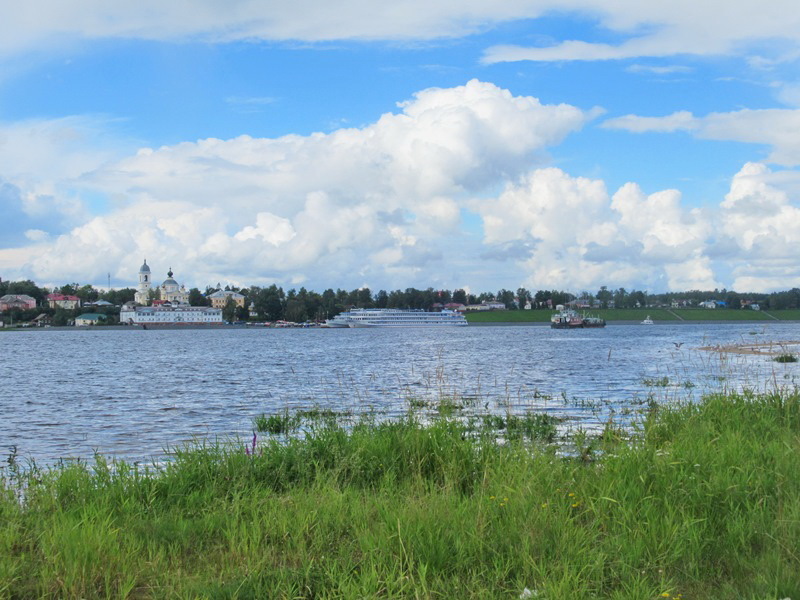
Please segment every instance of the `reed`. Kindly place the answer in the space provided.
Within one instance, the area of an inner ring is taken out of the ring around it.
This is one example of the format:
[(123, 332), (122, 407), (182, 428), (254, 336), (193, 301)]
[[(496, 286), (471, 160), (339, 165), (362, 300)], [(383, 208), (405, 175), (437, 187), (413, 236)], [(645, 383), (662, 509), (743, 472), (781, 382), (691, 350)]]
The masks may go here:
[(595, 436), (579, 430), (568, 441), (556, 436), (552, 420), (537, 414), (466, 419), (461, 415), (419, 417), (414, 411), (392, 422), (369, 416), (308, 419), (294, 435), (265, 435), (243, 443), (200, 443), (175, 450), (171, 460), (158, 467), (106, 461), (7, 470), (0, 487), (0, 598), (353, 598), (358, 597), (612, 599), (700, 598), (711, 599), (800, 598), (800, 460), (800, 395), (796, 390), (769, 394), (716, 394), (696, 403), (650, 404), (643, 421), (631, 431), (610, 422)]

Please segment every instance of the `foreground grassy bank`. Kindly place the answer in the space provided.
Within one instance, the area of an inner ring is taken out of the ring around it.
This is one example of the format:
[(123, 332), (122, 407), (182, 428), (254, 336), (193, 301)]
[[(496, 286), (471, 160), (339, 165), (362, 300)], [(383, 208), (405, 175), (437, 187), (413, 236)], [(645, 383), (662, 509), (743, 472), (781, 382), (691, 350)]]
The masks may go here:
[(442, 418), (424, 427), (412, 416), (394, 423), (363, 422), (346, 430), (331, 418), (313, 422), (302, 439), (259, 441), (254, 448), (197, 447), (183, 451), (163, 471), (146, 473), (126, 465), (65, 466), (46, 472), (7, 472), (0, 507), (0, 598), (145, 598), (355, 598), (359, 597), (504, 598), (533, 597), (551, 599), (612, 598), (782, 599), (800, 597), (800, 397), (797, 393), (756, 397), (714, 396), (697, 405), (651, 408), (642, 429), (629, 439), (610, 425), (599, 439), (573, 438), (575, 452), (565, 456), (546, 440), (554, 433), (546, 419), (475, 418), (471, 423)]

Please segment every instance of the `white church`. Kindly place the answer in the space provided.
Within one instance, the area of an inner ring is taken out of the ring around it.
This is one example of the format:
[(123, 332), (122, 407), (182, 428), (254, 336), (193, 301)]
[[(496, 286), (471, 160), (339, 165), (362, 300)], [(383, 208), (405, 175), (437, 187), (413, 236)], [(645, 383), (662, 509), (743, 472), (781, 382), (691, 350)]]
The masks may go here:
[[(168, 278), (159, 286), (155, 288), (158, 299), (164, 302), (168, 302), (172, 304), (189, 304), (189, 294), (184, 285), (179, 285), (173, 277), (172, 269), (170, 268), (167, 274)], [(140, 305), (145, 306), (149, 304), (150, 298), (150, 291), (152, 287), (151, 271), (145, 260), (139, 271), (139, 284), (138, 289), (135, 295), (135, 302)]]
[[(189, 295), (184, 286), (177, 283), (170, 268), (168, 272), (168, 278), (159, 286), (152, 288), (151, 271), (145, 260), (139, 271), (139, 284), (135, 296), (134, 303), (128, 303), (122, 307), (120, 314), (120, 323), (133, 325), (198, 324), (222, 324), (222, 312), (221, 308), (205, 307), (193, 307), (189, 305)], [(158, 300), (153, 306), (149, 306), (151, 289), (155, 289)]]

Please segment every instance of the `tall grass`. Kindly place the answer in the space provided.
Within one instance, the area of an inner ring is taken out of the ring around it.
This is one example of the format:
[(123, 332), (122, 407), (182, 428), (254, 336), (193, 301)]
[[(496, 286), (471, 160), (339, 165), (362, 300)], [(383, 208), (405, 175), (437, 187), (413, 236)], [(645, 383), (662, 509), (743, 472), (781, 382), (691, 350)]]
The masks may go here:
[(176, 450), (174, 459), (159, 469), (104, 461), (7, 472), (0, 493), (0, 598), (395, 598), (519, 598), (521, 594), (544, 599), (800, 598), (800, 396), (797, 392), (764, 395), (714, 395), (697, 404), (652, 407), (640, 428), (623, 434), (610, 422), (599, 436), (576, 444), (592, 452), (561, 452), (547, 420), (536, 416), (473, 420), (444, 416), (423, 422), (412, 413), (391, 423), (364, 417), (346, 425), (327, 417), (302, 428), (302, 436), (270, 435), (239, 445), (197, 445)]

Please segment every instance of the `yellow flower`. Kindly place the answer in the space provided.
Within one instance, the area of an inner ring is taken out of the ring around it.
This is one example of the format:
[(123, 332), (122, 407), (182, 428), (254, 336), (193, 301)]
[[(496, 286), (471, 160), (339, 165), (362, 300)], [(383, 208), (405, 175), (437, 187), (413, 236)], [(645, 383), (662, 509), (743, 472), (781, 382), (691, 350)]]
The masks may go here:
[(667, 592), (665, 592), (661, 594), (661, 597), (668, 598), (670, 597), (670, 594)]
[(548, 504), (546, 503), (542, 503), (541, 506), (542, 509), (547, 508)]
[(574, 497), (575, 495), (575, 493), (571, 492), (567, 495), (570, 497)]

